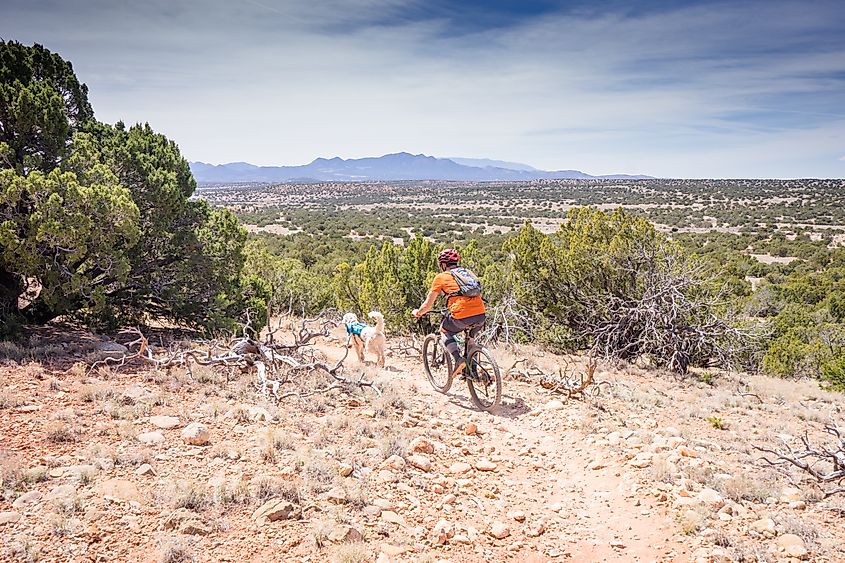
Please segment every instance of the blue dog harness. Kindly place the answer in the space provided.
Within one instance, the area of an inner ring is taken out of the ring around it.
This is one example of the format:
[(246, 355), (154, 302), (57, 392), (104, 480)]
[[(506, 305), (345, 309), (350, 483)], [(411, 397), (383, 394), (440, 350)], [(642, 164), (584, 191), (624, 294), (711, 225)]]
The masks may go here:
[(351, 335), (360, 336), (363, 329), (367, 328), (368, 325), (360, 322), (350, 323), (346, 324), (347, 335)]

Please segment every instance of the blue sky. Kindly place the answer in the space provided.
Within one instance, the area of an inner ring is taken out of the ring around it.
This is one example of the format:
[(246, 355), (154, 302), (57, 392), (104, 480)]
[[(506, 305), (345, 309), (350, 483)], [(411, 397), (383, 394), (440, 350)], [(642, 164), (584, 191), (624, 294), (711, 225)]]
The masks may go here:
[(215, 163), (245, 161), (260, 164), (304, 164), (319, 156), (352, 158), (404, 151), (440, 156), (480, 157), (523, 162), (542, 169), (578, 169), (592, 174), (637, 173), (669, 177), (845, 177), (845, 3), (839, 1), (613, 2), (390, 0), (208, 0), (204, 1), (4, 0), (0, 9), (0, 37), (28, 43), (38, 42), (72, 60), (101, 121), (145, 121), (177, 142), (188, 159)]

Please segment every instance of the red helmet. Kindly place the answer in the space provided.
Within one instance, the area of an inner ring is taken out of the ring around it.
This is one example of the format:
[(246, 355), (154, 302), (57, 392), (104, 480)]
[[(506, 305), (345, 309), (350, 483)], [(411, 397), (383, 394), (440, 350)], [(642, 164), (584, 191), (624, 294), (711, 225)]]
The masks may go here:
[(439, 253), (438, 258), (438, 263), (443, 264), (451, 265), (456, 264), (460, 261), (461, 257), (457, 250), (450, 248), (448, 248)]

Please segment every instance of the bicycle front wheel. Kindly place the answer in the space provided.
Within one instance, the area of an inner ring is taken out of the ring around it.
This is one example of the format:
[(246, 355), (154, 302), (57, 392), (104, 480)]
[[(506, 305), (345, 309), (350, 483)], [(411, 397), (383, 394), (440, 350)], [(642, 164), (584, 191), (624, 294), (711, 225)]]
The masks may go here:
[(491, 353), (486, 348), (480, 348), (471, 354), (467, 367), (468, 371), (467, 382), (470, 395), (473, 402), (480, 410), (490, 412), (501, 402), (502, 384), (499, 368)]
[(441, 393), (447, 393), (451, 386), (452, 382), (452, 365), (451, 356), (441, 342), (438, 334), (430, 334), (424, 339), (422, 350), (424, 369), (429, 380), (434, 389)]

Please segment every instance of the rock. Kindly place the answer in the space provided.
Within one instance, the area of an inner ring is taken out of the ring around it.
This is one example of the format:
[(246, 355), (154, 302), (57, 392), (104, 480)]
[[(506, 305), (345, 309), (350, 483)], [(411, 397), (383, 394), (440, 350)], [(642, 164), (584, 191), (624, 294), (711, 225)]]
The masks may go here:
[(603, 469), (607, 467), (607, 462), (604, 460), (595, 460), (588, 465), (588, 469), (593, 470), (598, 470)]
[(157, 474), (151, 465), (145, 463), (137, 468), (134, 473), (141, 476), (153, 476), (157, 475)]
[(526, 520), (526, 516), (524, 512), (519, 510), (508, 511), (507, 516), (518, 522), (523, 522)]
[(440, 519), (435, 525), (432, 531), (433, 541), (436, 545), (442, 545), (455, 535), (455, 529), (453, 524), (445, 519)]
[(379, 482), (388, 483), (394, 483), (399, 482), (400, 478), (396, 473), (387, 469), (383, 469), (379, 470), (376, 477)]
[(404, 459), (397, 455), (392, 455), (382, 462), (379, 467), (382, 469), (390, 469), (400, 471), (404, 469), (406, 464)]
[(799, 501), (795, 501), (789, 502), (788, 506), (790, 509), (797, 510), (805, 510), (807, 507), (806, 501), (800, 500)]
[(795, 558), (803, 560), (808, 559), (809, 551), (803, 546), (794, 545), (786, 547), (782, 550), (784, 554), (788, 557)]
[(76, 486), (72, 485), (61, 485), (55, 487), (46, 495), (42, 498), (45, 502), (58, 501), (72, 499), (76, 492)]
[(35, 491), (30, 491), (19, 496), (12, 504), (13, 508), (20, 508), (25, 507), (29, 505), (34, 504), (41, 500), (42, 496), (41, 492)]
[(528, 530), (524, 533), (529, 537), (538, 537), (545, 532), (545, 527), (543, 523), (536, 523), (529, 526)]
[(508, 525), (500, 522), (494, 522), (490, 527), (488, 531), (489, 535), (497, 539), (504, 539), (510, 535), (510, 529)]
[(425, 472), (430, 472), (432, 464), (428, 456), (420, 454), (414, 454), (407, 457), (407, 462), (412, 466)]
[(362, 513), (372, 518), (376, 518), (380, 517), (382, 510), (379, 506), (369, 505), (362, 508)]
[(402, 546), (398, 546), (390, 544), (385, 543), (380, 545), (380, 553), (390, 558), (398, 557), (406, 552), (407, 548)]
[(0, 525), (11, 524), (18, 522), (22, 516), (18, 512), (10, 511), (0, 512)]
[(696, 497), (702, 503), (716, 510), (724, 506), (725, 502), (721, 494), (713, 489), (707, 488), (703, 488)]
[(756, 532), (766, 538), (771, 538), (776, 537), (777, 533), (774, 521), (770, 518), (762, 518), (751, 523), (749, 527), (750, 530)]
[(371, 504), (383, 510), (395, 510), (394, 504), (390, 501), (386, 499), (382, 498), (376, 498)]
[(408, 448), (408, 453), (413, 453), (434, 454), (434, 446), (427, 438), (423, 437), (416, 437), (410, 444)]
[(475, 468), (480, 471), (495, 471), (498, 465), (494, 463), (487, 459), (483, 458), (475, 462)]
[(780, 502), (783, 503), (788, 503), (802, 500), (802, 492), (800, 489), (793, 487), (786, 487), (781, 491)]
[(272, 422), (274, 419), (272, 415), (265, 408), (258, 406), (250, 406), (248, 409), (248, 416), (250, 421), (255, 422)]
[(346, 492), (343, 488), (339, 487), (334, 487), (328, 491), (325, 495), (326, 500), (335, 504), (345, 504), (347, 501), (347, 496)]
[(797, 545), (804, 546), (804, 540), (799, 536), (795, 534), (783, 534), (777, 538), (776, 542), (775, 542), (778, 547), (781, 548), (787, 547), (791, 545)]
[(362, 534), (356, 529), (347, 525), (336, 525), (330, 530), (327, 535), (328, 540), (334, 543), (339, 543), (358, 542), (363, 540)]
[(550, 400), (544, 405), (544, 410), (549, 411), (556, 411), (564, 409), (564, 403), (558, 400)]
[(180, 526), (178, 531), (183, 534), (204, 536), (211, 533), (211, 528), (203, 522), (199, 520), (190, 520), (185, 522)]
[(134, 384), (124, 390), (121, 397), (123, 402), (127, 404), (132, 404), (143, 400), (151, 396), (151, 392), (140, 385)]
[(478, 426), (474, 423), (469, 423), (465, 426), (464, 431), (465, 435), (470, 436), (476, 435), (478, 431)]
[(338, 468), (338, 474), (343, 477), (349, 477), (353, 472), (353, 468), (350, 464), (342, 463)]
[(698, 452), (685, 446), (680, 446), (682, 447), (677, 448), (678, 453), (683, 457), (694, 458), (698, 458), (699, 454)]
[(180, 421), (177, 417), (167, 416), (153, 416), (148, 419), (150, 423), (158, 428), (163, 429), (172, 429), (177, 427), (181, 425)]
[(472, 467), (469, 463), (463, 462), (456, 462), (449, 466), (448, 472), (452, 474), (463, 474), (471, 471)]
[(165, 437), (161, 432), (157, 431), (153, 431), (142, 433), (136, 436), (136, 439), (141, 443), (147, 445), (154, 445), (159, 444), (165, 441)]
[(100, 492), (104, 497), (108, 497), (119, 502), (141, 501), (142, 497), (136, 486), (132, 482), (121, 479), (110, 479), (100, 484), (98, 488)]
[(395, 512), (390, 510), (382, 510), (381, 519), (387, 522), (395, 524), (404, 527), (408, 526), (404, 518)]
[(652, 454), (645, 452), (641, 452), (628, 462), (628, 465), (635, 468), (640, 468), (640, 469), (648, 467), (652, 464)]
[(208, 535), (211, 531), (210, 527), (205, 523), (200, 515), (192, 511), (185, 508), (180, 508), (167, 515), (161, 525), (161, 529), (168, 531), (178, 531), (181, 533), (191, 535)]
[(801, 559), (807, 559), (809, 554), (809, 553), (802, 538), (794, 534), (784, 534), (777, 538), (776, 543), (778, 550), (786, 556)]
[(292, 519), (297, 519), (301, 516), (301, 511), (300, 507), (286, 500), (280, 499), (270, 499), (253, 512), (252, 517), (258, 525), (262, 525), (269, 521), (274, 521)]
[(110, 341), (104, 341), (95, 345), (93, 353), (99, 358), (102, 359), (108, 358), (119, 359), (123, 358), (128, 353), (128, 349), (126, 346)]
[(191, 423), (183, 429), (181, 435), (185, 443), (192, 445), (196, 445), (200, 446), (208, 444), (210, 440), (210, 434), (206, 426), (200, 423), (193, 422)]

